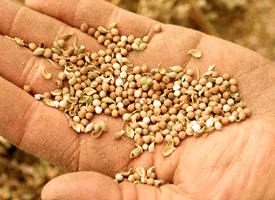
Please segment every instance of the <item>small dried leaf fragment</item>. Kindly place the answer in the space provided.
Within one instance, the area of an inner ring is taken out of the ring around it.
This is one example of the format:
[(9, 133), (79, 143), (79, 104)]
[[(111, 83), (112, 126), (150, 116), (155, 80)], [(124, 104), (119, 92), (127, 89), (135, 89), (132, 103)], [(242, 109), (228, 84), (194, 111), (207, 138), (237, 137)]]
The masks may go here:
[(46, 67), (42, 67), (42, 74), (44, 78), (49, 79), (51, 78), (51, 73), (47, 72), (45, 68)]
[(197, 58), (201, 57), (201, 52), (200, 51), (196, 49), (193, 49), (188, 52), (188, 53)]

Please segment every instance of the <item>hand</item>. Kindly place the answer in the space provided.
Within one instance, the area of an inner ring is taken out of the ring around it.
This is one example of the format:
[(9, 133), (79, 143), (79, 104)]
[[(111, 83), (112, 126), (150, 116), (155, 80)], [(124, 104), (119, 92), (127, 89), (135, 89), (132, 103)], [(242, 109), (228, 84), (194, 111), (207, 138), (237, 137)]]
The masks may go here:
[[(245, 121), (228, 125), (220, 131), (216, 131), (206, 137), (187, 137), (170, 156), (165, 157), (161, 154), (165, 144), (157, 145), (155, 153), (144, 152), (139, 158), (129, 159), (130, 152), (135, 148), (133, 141), (129, 139), (121, 140), (114, 140), (112, 135), (121, 128), (112, 124), (121, 124), (121, 119), (108, 118), (109, 131), (98, 138), (94, 138), (87, 134), (79, 134), (68, 127), (68, 122), (65, 115), (57, 109), (51, 108), (36, 100), (21, 89), (26, 84), (31, 85), (33, 94), (42, 93), (56, 88), (54, 81), (58, 72), (47, 60), (32, 56), (32, 52), (7, 39), (4, 35), (21, 38), (27, 43), (33, 42), (37, 43), (44, 42), (48, 47), (63, 33), (76, 33), (78, 44), (85, 46), (88, 51), (95, 52), (102, 48), (93, 38), (76, 29), (84, 22), (95, 28), (99, 26), (107, 26), (113, 22), (117, 22), (121, 35), (127, 35), (132, 34), (138, 37), (142, 37), (152, 32), (152, 28), (157, 22), (119, 9), (103, 1), (88, 0), (64, 1), (52, 0), (26, 1), (27, 6), (42, 13), (36, 12), (24, 7), (23, 8), (6, 0), (2, 0), (0, 8), (1, 15), (0, 20), (0, 92), (0, 134), (18, 147), (68, 171), (88, 171), (66, 174), (53, 180), (43, 189), (42, 199), (206, 199), (271, 199), (275, 197), (274, 187), (275, 169), (274, 149), (275, 139), (274, 130), (275, 102), (274, 64), (255, 53), (242, 47), (196, 31), (171, 25), (163, 25), (163, 32), (154, 35), (146, 50), (142, 52), (132, 52), (128, 57), (135, 66), (145, 64), (152, 68), (156, 68), (159, 62), (168, 67), (178, 65), (195, 71), (198, 67), (202, 73), (206, 72), (209, 66), (215, 64), (219, 74), (228, 73), (238, 80), (238, 87), (244, 101), (253, 112), (253, 116)], [(128, 183), (116, 184), (111, 177), (123, 170), (134, 169), (141, 166), (147, 168), (155, 166), (158, 177), (172, 183), (158, 188), (142, 185), (136, 185)], [(190, 56), (187, 52), (195, 47), (202, 52), (202, 57), (198, 59)], [(41, 74), (42, 65), (54, 76), (49, 80), (45, 80)], [(96, 116), (94, 120), (99, 121), (103, 116)]]

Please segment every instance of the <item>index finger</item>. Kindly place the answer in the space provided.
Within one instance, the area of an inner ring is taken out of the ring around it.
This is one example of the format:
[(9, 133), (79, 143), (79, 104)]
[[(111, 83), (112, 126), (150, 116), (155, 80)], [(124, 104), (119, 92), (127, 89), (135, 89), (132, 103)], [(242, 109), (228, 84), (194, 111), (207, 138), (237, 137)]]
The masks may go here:
[(136, 37), (141, 37), (149, 33), (153, 25), (157, 23), (156, 21), (147, 18), (121, 9), (105, 1), (91, 0), (90, 1), (72, 0), (66, 1), (66, 3), (62, 3), (61, 1), (46, 1), (48, 0), (36, 1), (26, 0), (26, 6), (33, 9), (46, 14), (62, 21), (74, 27), (80, 27), (81, 24), (85, 22), (91, 27), (96, 28), (99, 26), (107, 26), (113, 22), (117, 22), (119, 27), (120, 33), (124, 35), (132, 34), (134, 33)]

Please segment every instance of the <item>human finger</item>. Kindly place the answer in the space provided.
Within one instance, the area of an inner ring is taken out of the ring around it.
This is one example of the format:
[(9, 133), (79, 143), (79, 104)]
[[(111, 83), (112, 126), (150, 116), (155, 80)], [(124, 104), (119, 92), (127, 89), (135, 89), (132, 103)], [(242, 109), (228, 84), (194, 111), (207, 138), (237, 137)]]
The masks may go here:
[[(77, 172), (60, 176), (52, 180), (43, 188), (42, 195), (42, 200), (51, 199), (68, 199), (72, 200), (81, 199), (86, 200), (97, 199), (108, 200), (106, 199), (123, 200), (121, 199), (136, 200), (140, 199), (144, 200), (171, 199), (173, 196), (173, 199), (183, 199), (184, 197), (183, 193), (177, 192), (177, 186), (173, 185), (174, 184), (162, 186), (159, 188), (153, 186), (149, 186), (141, 184), (125, 183), (119, 184), (115, 183), (113, 179), (104, 175), (98, 173), (92, 172)], [(108, 192), (105, 192), (107, 188)]]
[[(71, 128), (65, 115), (57, 109), (51, 108), (43, 103), (36, 100), (30, 95), (10, 82), (0, 76), (0, 89), (1, 93), (0, 98), (0, 135), (18, 147), (67, 171), (88, 170), (93, 170), (108, 174), (113, 174), (117, 170), (122, 168), (130, 162), (129, 156), (134, 144), (128, 140), (118, 145), (121, 141), (113, 140), (113, 134), (121, 129), (121, 120), (105, 116), (104, 120), (109, 129), (106, 133), (102, 134), (100, 138), (94, 138), (88, 133), (79, 134)], [(101, 115), (96, 115), (93, 120), (94, 123), (98, 123), (104, 119)], [(111, 164), (113, 169), (108, 169)], [(117, 127), (112, 125), (117, 123)], [(98, 165), (98, 160), (102, 161)]]
[(100, 0), (100, 1), (95, 0), (85, 1), (78, 0), (74, 1), (72, 0), (68, 1), (64, 4), (60, 1), (30, 1), (26, 0), (26, 6), (38, 11), (46, 14), (62, 21), (74, 27), (80, 27), (81, 24), (85, 22), (90, 26), (96, 28), (99, 26), (107, 26), (113, 22), (117, 22), (121, 33), (126, 35), (134, 33), (137, 37), (141, 37), (149, 33), (153, 25), (157, 23), (156, 21), (147, 18), (121, 9), (105, 1)]

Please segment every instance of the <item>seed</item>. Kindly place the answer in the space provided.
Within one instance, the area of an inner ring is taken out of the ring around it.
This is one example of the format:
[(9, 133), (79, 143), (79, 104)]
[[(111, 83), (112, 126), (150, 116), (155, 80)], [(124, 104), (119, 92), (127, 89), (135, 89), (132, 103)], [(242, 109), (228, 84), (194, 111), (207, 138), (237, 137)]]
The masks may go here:
[(38, 48), (34, 50), (33, 55), (38, 56), (43, 55), (43, 54), (45, 50), (46, 49), (42, 48), (38, 47)]
[(248, 118), (252, 115), (252, 111), (248, 108), (246, 108), (244, 109), (244, 113), (245, 113), (247, 118)]
[(158, 24), (154, 26), (154, 29), (156, 33), (160, 33), (162, 29), (161, 24)]
[(226, 105), (223, 106), (223, 110), (226, 112), (228, 112), (232, 109), (231, 108), (230, 106), (226, 104)]
[(223, 125), (228, 125), (230, 122), (229, 118), (227, 117), (222, 117), (221, 122)]
[(86, 23), (83, 23), (80, 28), (81, 31), (83, 32), (87, 32), (89, 27), (88, 26)]
[(46, 49), (43, 54), (44, 57), (47, 58), (51, 58), (52, 56), (52, 51), (50, 49)]
[(31, 86), (27, 85), (26, 84), (23, 88), (25, 92), (26, 91), (28, 93), (30, 93), (32, 90)]
[(122, 181), (124, 178), (119, 172), (117, 175), (116, 173), (115, 179), (118, 181)]
[(95, 111), (97, 114), (101, 114), (102, 112), (102, 108), (99, 106), (97, 106), (95, 107)]
[(192, 127), (193, 131), (199, 131), (201, 128), (199, 124), (194, 124)]
[(242, 110), (239, 114), (240, 121), (241, 120), (245, 120), (246, 118), (246, 113), (243, 111)]

